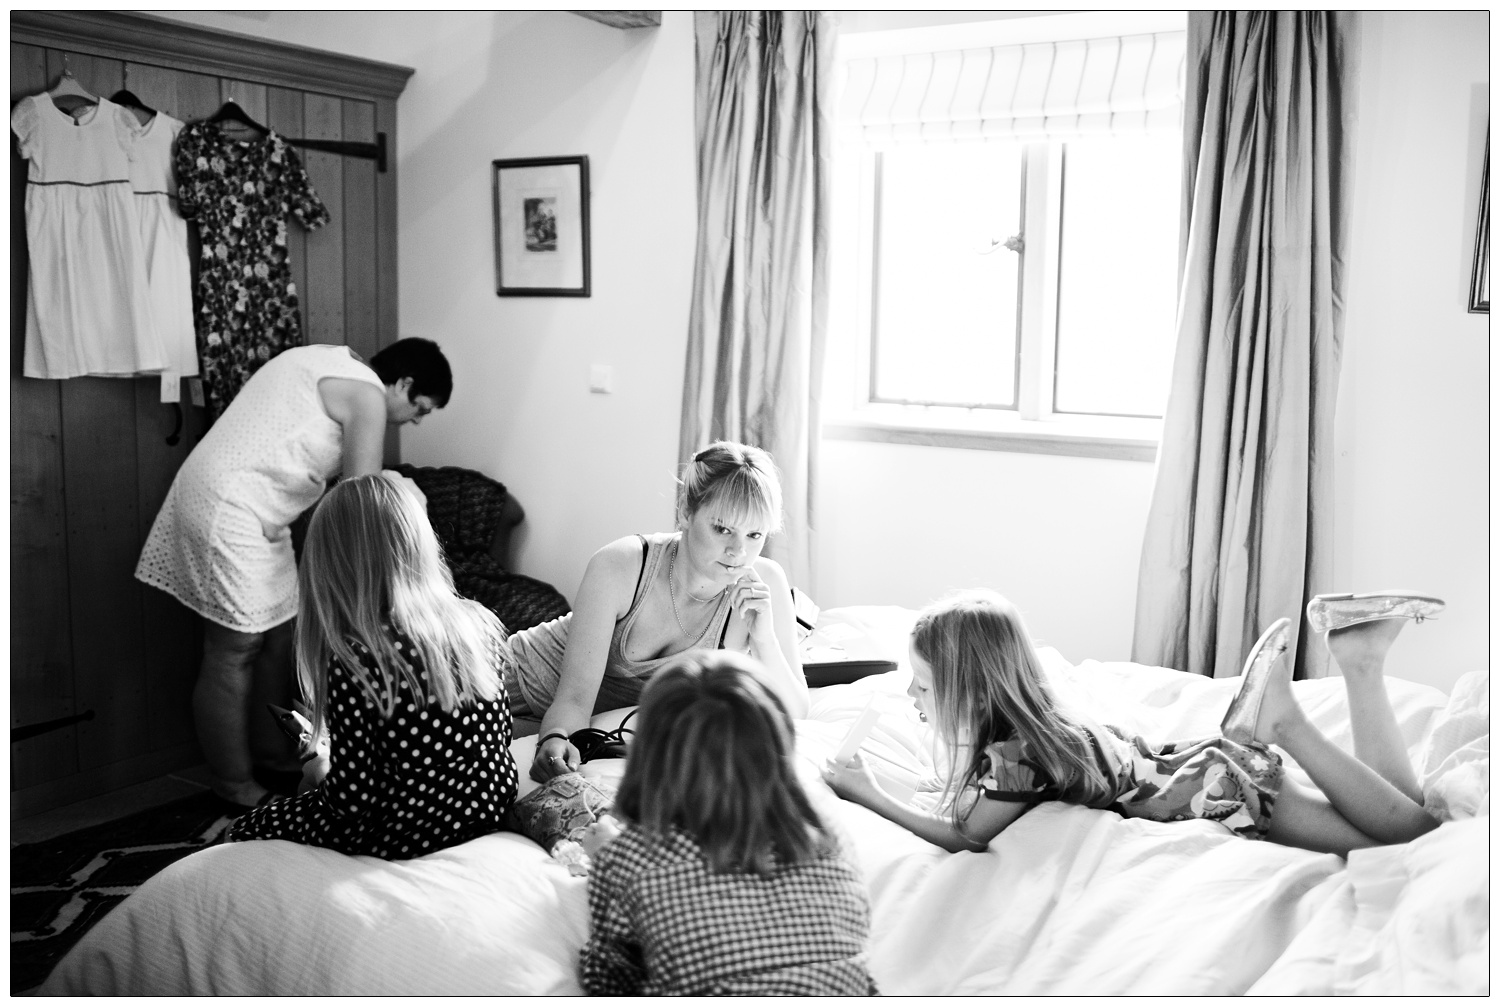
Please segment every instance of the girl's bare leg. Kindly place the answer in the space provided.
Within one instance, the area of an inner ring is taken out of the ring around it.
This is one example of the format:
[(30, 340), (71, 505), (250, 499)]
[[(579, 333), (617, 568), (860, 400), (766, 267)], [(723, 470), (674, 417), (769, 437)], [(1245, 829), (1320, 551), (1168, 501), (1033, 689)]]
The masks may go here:
[[(1406, 842), (1436, 828), (1438, 823), (1417, 802), (1359, 759), (1339, 748), (1311, 723), (1293, 695), (1288, 674), (1274, 674), (1267, 687), (1255, 731), (1255, 740), (1280, 746), (1305, 770), (1344, 823), (1339, 824), (1324, 812), (1297, 813), (1316, 804), (1301, 799), (1294, 786), (1286, 807), (1279, 799), (1271, 820), (1287, 815), (1279, 832), (1290, 844), (1321, 851), (1345, 851), (1360, 844), (1350, 842), (1349, 826), (1371, 841), (1365, 846)], [(1278, 839), (1278, 829), (1273, 825), (1271, 838)]]
[(1344, 677), (1352, 726), (1355, 756), (1416, 803), (1422, 804), (1423, 796), (1386, 690), (1383, 670), (1386, 654), (1406, 621), (1402, 619), (1382, 619), (1332, 631), (1327, 634), (1327, 646)]
[(1282, 787), (1274, 806), (1269, 825), (1268, 839), (1277, 843), (1322, 853), (1335, 853), (1346, 858), (1351, 850), (1380, 845), (1354, 826), (1320, 793), (1290, 779), (1283, 779)]

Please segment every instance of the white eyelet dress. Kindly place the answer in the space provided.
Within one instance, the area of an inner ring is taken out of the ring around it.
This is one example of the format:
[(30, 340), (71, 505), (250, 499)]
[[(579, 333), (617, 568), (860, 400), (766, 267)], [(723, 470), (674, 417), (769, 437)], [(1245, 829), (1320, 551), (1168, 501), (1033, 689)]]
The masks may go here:
[(294, 617), (299, 599), (289, 525), (322, 496), (328, 480), (342, 469), (342, 427), (327, 415), (317, 388), (320, 379), (334, 377), (366, 381), (385, 390), (377, 374), (344, 346), (314, 345), (290, 348), (267, 362), (252, 376), (179, 470), (154, 522), (134, 573), (138, 580), (169, 593), (202, 616), (225, 627), (247, 633), (260, 633)]

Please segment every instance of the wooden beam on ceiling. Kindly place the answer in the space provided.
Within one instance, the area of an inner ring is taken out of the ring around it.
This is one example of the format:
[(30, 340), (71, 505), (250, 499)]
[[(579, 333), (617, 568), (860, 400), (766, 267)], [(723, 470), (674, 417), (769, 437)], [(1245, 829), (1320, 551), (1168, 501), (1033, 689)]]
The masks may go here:
[(647, 27), (658, 27), (661, 23), (661, 11), (570, 11), (580, 16), (612, 27), (625, 29)]

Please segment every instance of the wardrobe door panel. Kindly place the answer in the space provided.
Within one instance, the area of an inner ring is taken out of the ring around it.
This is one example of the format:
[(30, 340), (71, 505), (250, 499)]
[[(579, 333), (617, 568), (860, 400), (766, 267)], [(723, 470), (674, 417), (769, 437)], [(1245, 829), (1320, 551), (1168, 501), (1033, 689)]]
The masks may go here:
[[(74, 713), (61, 428), (60, 382), (22, 377), (27, 291), (28, 261), (24, 215), (27, 168), (11, 135), (11, 293), (10, 452), (11, 456), (10, 549), (12, 584), (10, 595), (11, 727), (28, 726), (66, 717)], [(67, 726), (11, 745), (12, 789), (20, 789), (77, 772), (76, 726)], [(46, 51), (34, 45), (11, 45), (11, 101), (45, 90), (49, 82)]]
[[(378, 326), (378, 285), (376, 187), (377, 166), (373, 160), (349, 157), (342, 159), (344, 198), (344, 327), (347, 344), (368, 360), (380, 349)], [(375, 139), (375, 119), (373, 103), (344, 99), (343, 104), (343, 138), (349, 141), (373, 143)]]
[[(80, 712), (94, 710), (95, 718), (78, 724), (79, 766), (85, 769), (122, 760), (144, 751), (148, 735), (141, 642), (141, 586), (132, 576), (139, 549), (135, 395), (134, 380), (88, 377), (60, 381), (68, 551), (69, 593), (73, 639), (75, 701)], [(69, 53), (66, 62), (81, 85), (95, 94), (108, 96), (124, 85), (122, 61)], [(50, 51), (48, 69), (59, 75), (65, 66), (62, 52)]]
[[(152, 750), (191, 741), (190, 696), (198, 662), (196, 616), (164, 591), (142, 586), (140, 613), (144, 683), (150, 730), (147, 742)], [(160, 382), (148, 377), (135, 380), (137, 477), (137, 543), (143, 545), (177, 470), (202, 432), (203, 412), (191, 405), (186, 386), (179, 388), (180, 402), (166, 405), (160, 401)], [(179, 73), (167, 68), (142, 63), (125, 63), (124, 84), (148, 107), (180, 119)]]
[[(378, 345), (384, 347), (400, 338), (397, 295), (398, 287), (397, 262), (397, 192), (394, 160), (397, 152), (396, 105), (394, 100), (382, 99), (376, 102), (376, 129), (386, 136), (389, 163), (387, 172), (376, 174), (377, 219), (376, 228), (377, 298)], [(386, 466), (392, 466), (400, 462), (400, 435), (393, 433), (385, 438), (384, 461)]]
[[(140, 616), (144, 683), (150, 730), (147, 742), (151, 751), (193, 740), (190, 699), (200, 657), (198, 616), (166, 592), (140, 584), (141, 602)], [(161, 404), (159, 380), (152, 378), (136, 379), (136, 454), (138, 462), (138, 498), (136, 552), (142, 547), (178, 470), (204, 431), (205, 411), (185, 400), (175, 404)]]
[(218, 78), (202, 74), (175, 70), (177, 78), (178, 108), (174, 115), (185, 122), (195, 122), (212, 116), (222, 104), (221, 84)]
[(79, 724), (80, 767), (85, 769), (122, 760), (146, 750), (148, 729), (142, 653), (141, 607), (143, 586), (132, 577), (139, 550), (139, 524), (134, 381), (87, 377), (62, 382), (62, 422), (65, 451), (64, 468), (75, 685), (79, 710), (95, 710), (95, 719)]
[[(330, 212), (331, 222), (307, 235), (307, 342), (340, 344), (345, 342), (344, 296), (344, 255), (343, 158), (336, 154), (299, 149), (313, 187)], [(337, 140), (342, 139), (342, 103), (340, 99), (308, 92), (305, 97), (303, 138)]]
[(394, 100), (383, 99), (376, 102), (376, 130), (386, 136), (388, 163), (388, 172), (376, 174), (377, 210), (376, 258), (379, 284), (378, 297), (379, 344), (383, 347), (400, 338), (397, 295), (398, 284), (397, 265), (398, 234), (396, 173), (394, 163), (397, 151), (396, 104)]
[[(302, 91), (274, 87), (267, 89), (267, 113), (264, 122), (284, 137), (299, 138), (304, 137), (304, 95)], [(293, 221), (287, 228), (288, 263), (297, 297), (302, 333), (308, 333), (308, 312), (306, 299), (308, 290), (306, 252), (307, 231)]]

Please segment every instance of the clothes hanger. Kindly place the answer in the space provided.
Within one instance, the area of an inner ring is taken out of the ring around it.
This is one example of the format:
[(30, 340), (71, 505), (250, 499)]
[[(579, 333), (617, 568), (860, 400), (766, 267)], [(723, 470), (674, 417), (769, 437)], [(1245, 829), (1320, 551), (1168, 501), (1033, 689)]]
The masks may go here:
[[(302, 148), (376, 160), (378, 171), (384, 173), (387, 169), (386, 137), (384, 133), (378, 133), (374, 143), (331, 140), (283, 138), (288, 144)], [(239, 123), (266, 136), (270, 133), (269, 129), (250, 118), (234, 99), (228, 99), (207, 121), (211, 123)]]
[(269, 129), (252, 119), (235, 100), (231, 98), (225, 101), (214, 115), (209, 118), (208, 122), (216, 124), (230, 123), (242, 125), (263, 135), (269, 134)]
[(144, 117), (137, 116), (143, 125), (156, 115), (158, 110), (151, 107), (143, 101), (128, 88), (129, 65), (127, 64), (124, 70), (124, 86), (110, 97), (110, 101), (127, 108), (135, 110), (140, 113), (144, 113)]
[(128, 89), (121, 89), (110, 96), (110, 100), (116, 104), (131, 110), (138, 122), (143, 126), (150, 122), (157, 115), (157, 110), (148, 106)]
[(99, 98), (85, 89), (72, 74), (65, 54), (63, 72), (57, 84), (47, 92), (55, 105), (66, 113), (72, 115), (86, 106), (97, 105)]

